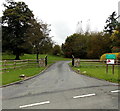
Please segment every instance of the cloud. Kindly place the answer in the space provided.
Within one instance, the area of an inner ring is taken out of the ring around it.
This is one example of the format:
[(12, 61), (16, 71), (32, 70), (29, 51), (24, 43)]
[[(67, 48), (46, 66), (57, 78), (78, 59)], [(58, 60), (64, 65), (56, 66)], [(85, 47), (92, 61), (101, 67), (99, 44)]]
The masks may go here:
[[(34, 15), (45, 22), (49, 24), (51, 24), (51, 35), (54, 36), (53, 39), (54, 40), (59, 44), (61, 44), (65, 41), (66, 37), (75, 32), (77, 23), (79, 21), (83, 21), (82, 27), (83, 25), (83, 30), (85, 29), (87, 20), (90, 19), (91, 25), (90, 23), (91, 30), (95, 30), (102, 31), (104, 27), (106, 19), (107, 19), (110, 14), (114, 11), (118, 12), (118, 1), (120, 0), (14, 0), (17, 1), (24, 1), (28, 6), (31, 10), (33, 10)], [(0, 4), (1, 3), (5, 2), (5, 0), (0, 0)], [(1, 10), (1, 6), (0, 8)]]
[(53, 23), (52, 24), (51, 29), (52, 27), (52, 32), (55, 32), (50, 34), (53, 34), (54, 38), (52, 39), (56, 41), (56, 43), (60, 44), (64, 43), (64, 42), (67, 37), (68, 36), (74, 33), (74, 30), (71, 29), (72, 25), (71, 27), (70, 24), (69, 25), (68, 21), (57, 21)]

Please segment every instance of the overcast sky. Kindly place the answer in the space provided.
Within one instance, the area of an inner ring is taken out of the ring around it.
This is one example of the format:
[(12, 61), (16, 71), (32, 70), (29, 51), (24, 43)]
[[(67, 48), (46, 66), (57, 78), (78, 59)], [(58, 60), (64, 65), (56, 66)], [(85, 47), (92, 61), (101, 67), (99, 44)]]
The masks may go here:
[[(116, 11), (118, 15), (118, 1), (120, 1), (120, 0), (14, 0), (17, 1), (24, 1), (33, 12), (35, 16), (37, 18), (42, 20), (48, 24), (51, 24), (51, 36), (55, 36), (52, 39), (58, 44), (60, 45), (66, 41), (64, 40), (68, 37), (67, 36), (71, 35), (76, 32), (77, 23), (82, 20), (82, 24), (81, 24), (84, 31), (86, 29), (86, 25), (89, 24), (91, 32), (92, 31), (102, 31), (104, 28), (106, 19), (107, 19), (109, 15), (111, 15), (113, 11)], [(4, 8), (2, 5), (3, 1), (5, 4), (5, 0), (0, 0), (0, 5), (1, 3), (0, 10), (0, 17), (2, 14), (2, 10), (4, 10)]]

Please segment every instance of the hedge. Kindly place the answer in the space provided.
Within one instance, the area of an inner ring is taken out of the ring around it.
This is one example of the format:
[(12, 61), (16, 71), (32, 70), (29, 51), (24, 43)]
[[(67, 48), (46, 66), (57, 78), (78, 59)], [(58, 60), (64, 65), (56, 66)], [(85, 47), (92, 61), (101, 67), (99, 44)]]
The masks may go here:
[(100, 57), (100, 61), (106, 60), (106, 54), (115, 54), (117, 58), (115, 59), (120, 60), (120, 52), (118, 53), (106, 53), (104, 54)]

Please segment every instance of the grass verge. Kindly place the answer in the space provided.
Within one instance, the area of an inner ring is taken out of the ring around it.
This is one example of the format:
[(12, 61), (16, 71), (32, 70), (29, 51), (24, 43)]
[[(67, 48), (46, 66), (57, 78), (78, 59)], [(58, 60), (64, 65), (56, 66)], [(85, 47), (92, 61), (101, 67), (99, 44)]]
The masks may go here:
[(28, 77), (38, 74), (43, 70), (46, 68), (44, 67), (26, 67), (28, 66), (24, 67), (10, 71), (6, 72), (2, 74), (2, 85), (4, 85), (14, 82), (21, 80), (19, 76), (22, 74), (23, 74), (27, 77)]
[(106, 67), (104, 63), (103, 65), (100, 63), (101, 64), (97, 63), (97, 66), (90, 63), (84, 63), (84, 66), (81, 62), (82, 65), (78, 67), (72, 67), (71, 63), (69, 63), (70, 67), (75, 71), (80, 74), (85, 75), (99, 79), (101, 79), (112, 82), (116, 83), (120, 83), (119, 71), (120, 67), (120, 66), (115, 66), (115, 70), (113, 75), (112, 72), (112, 66), (109, 66), (108, 69), (108, 73), (106, 73)]
[[(1, 74), (0, 75), (1, 76), (2, 76), (0, 79), (0, 83), (2, 80), (2, 84), (0, 85), (5, 85), (11, 83), (21, 80), (19, 77), (21, 74), (25, 74), (25, 76), (30, 77), (38, 74), (46, 68), (47, 67), (38, 67), (38, 66), (37, 62), (36, 64), (29, 64), (23, 67), (18, 68), (14, 69), (9, 69), (4, 72)], [(71, 59), (67, 59), (62, 57), (50, 55), (48, 55), (48, 66), (58, 61), (69, 60)], [(23, 60), (26, 59), (36, 59), (36, 55), (34, 54), (25, 54), (19, 58)], [(2, 57), (3, 60), (10, 60), (15, 58), (15, 56), (13, 55), (3, 54)], [(43, 58), (47, 55), (39, 55), (39, 58)], [(10, 64), (9, 62), (8, 64)], [(8, 65), (7, 67), (9, 67)]]

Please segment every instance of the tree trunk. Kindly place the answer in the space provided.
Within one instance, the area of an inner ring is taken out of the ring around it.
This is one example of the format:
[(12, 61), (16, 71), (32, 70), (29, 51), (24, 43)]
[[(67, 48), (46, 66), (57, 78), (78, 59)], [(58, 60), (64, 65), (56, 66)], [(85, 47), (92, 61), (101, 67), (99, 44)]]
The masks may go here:
[(16, 55), (15, 61), (16, 60), (20, 60), (20, 57), (18, 56), (20, 56), (18, 52)]
[(39, 51), (37, 49), (37, 56), (36, 54), (37, 64), (39, 61), (39, 56), (38, 58), (39, 54)]

